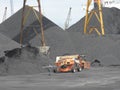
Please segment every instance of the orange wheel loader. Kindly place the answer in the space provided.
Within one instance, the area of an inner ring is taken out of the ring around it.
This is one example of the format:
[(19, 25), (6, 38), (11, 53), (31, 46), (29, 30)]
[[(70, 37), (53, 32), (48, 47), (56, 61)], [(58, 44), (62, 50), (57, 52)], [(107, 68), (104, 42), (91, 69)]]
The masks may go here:
[(56, 73), (57, 72), (71, 72), (75, 73), (77, 70), (79, 72), (83, 70), (84, 69), (89, 69), (90, 67), (90, 62), (87, 61), (82, 58), (82, 56), (78, 55), (67, 55), (65, 56), (57, 56), (56, 59), (55, 64), (55, 68), (52, 70)]

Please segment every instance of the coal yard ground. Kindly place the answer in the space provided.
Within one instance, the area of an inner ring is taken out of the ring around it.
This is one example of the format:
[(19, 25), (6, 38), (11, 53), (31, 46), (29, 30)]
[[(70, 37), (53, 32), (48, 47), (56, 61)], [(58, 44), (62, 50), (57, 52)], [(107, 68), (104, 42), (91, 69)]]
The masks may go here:
[[(41, 46), (41, 36), (40, 27), (38, 22), (33, 13), (33, 11), (31, 11), (29, 17), (28, 15), (28, 20), (25, 25), (23, 35), (23, 43), (24, 47), (20, 48), (20, 37), (21, 17), (22, 9), (21, 9), (9, 18), (0, 24), (0, 90), (56, 90), (62, 90), (60, 89), (67, 90), (97, 90), (95, 89), (102, 90), (119, 90), (120, 86), (120, 50), (120, 20), (119, 18), (120, 14), (120, 10), (116, 8), (103, 8), (103, 16), (105, 27), (105, 32), (106, 32), (104, 36), (98, 36), (94, 31), (94, 34), (89, 35), (85, 35), (83, 34), (84, 22), (85, 17), (84, 17), (65, 31), (53, 22), (47, 18), (43, 16), (43, 25), (45, 37), (45, 42), (47, 46), (50, 46), (50, 53), (46, 55), (43, 54), (39, 52), (38, 47)], [(102, 66), (100, 66), (96, 64), (90, 67), (90, 70), (83, 70), (82, 72), (70, 73), (72, 72), (66, 73), (53, 73), (51, 69), (51, 75), (49, 75), (48, 69), (42, 68), (49, 65), (54, 65), (55, 60), (56, 56), (69, 55), (73, 55), (75, 54), (81, 54), (86, 56), (86, 60), (90, 62), (92, 62), (96, 59), (100, 61), (101, 65)], [(34, 32), (33, 28), (35, 28), (38, 33), (38, 35)], [(91, 20), (91, 24), (97, 24), (95, 23), (94, 22), (94, 17), (92, 22)], [(26, 6), (26, 11), (31, 7), (27, 6)], [(36, 13), (38, 14), (37, 10)]]
[(0, 77), (0, 90), (62, 90), (60, 89), (65, 90), (98, 90), (119, 90), (120, 88), (120, 70), (119, 72), (120, 67), (97, 67), (95, 68), (91, 68), (90, 70), (86, 70), (81, 72), (71, 73), (60, 73), (54, 74), (56, 73), (51, 73), (51, 76), (48, 75), (48, 73), (44, 73), (32, 75), (26, 75), (8, 76), (4, 76)]

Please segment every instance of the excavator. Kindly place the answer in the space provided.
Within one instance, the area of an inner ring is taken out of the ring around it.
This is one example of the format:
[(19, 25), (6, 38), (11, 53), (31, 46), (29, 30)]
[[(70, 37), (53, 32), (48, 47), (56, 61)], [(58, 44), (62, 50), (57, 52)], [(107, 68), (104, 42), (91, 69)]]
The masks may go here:
[(90, 67), (90, 62), (86, 61), (84, 58), (85, 56), (84, 55), (80, 55), (76, 54), (77, 55), (72, 55), (58, 56), (56, 57), (55, 66), (56, 66), (53, 70), (54, 73), (59, 72), (71, 72), (75, 73), (76, 71), (80, 72), (84, 69), (89, 69)]

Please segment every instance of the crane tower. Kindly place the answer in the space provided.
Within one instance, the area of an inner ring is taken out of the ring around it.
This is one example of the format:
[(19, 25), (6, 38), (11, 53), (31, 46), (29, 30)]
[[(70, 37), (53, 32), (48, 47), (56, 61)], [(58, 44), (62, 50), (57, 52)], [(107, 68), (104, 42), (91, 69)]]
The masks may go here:
[[(87, 0), (87, 6), (85, 19), (84, 28), (84, 34), (89, 34), (93, 32), (94, 31), (96, 31), (98, 35), (105, 35), (104, 26), (103, 20), (102, 9), (101, 0), (94, 0), (94, 8), (92, 11), (91, 10), (89, 14), (89, 8), (92, 2), (92, 0)], [(99, 29), (95, 26), (89, 26), (89, 25), (91, 18), (93, 15), (97, 18), (98, 21), (100, 26), (100, 30), (97, 30)], [(88, 32), (88, 30), (89, 30), (89, 31)]]
[[(41, 39), (40, 42), (41, 40), (41, 45), (43, 45), (39, 47), (40, 51), (41, 52), (45, 54), (47, 54), (49, 50), (49, 46), (46, 46), (45, 41), (44, 33), (42, 20), (42, 16), (41, 7), (40, 0), (37, 0), (38, 6), (34, 6), (37, 7), (38, 7), (39, 13), (39, 15), (37, 15), (37, 14), (33, 8), (32, 6), (31, 8), (33, 11), (35, 15), (39, 22), (41, 33)], [(24, 0), (23, 5), (22, 17), (21, 24), (21, 28), (20, 32), (21, 30), (20, 35), (20, 43), (22, 47), (23, 39), (23, 30), (26, 18), (28, 15), (28, 13), (26, 16), (25, 11), (25, 7), (27, 0)], [(35, 33), (38, 34), (35, 30), (34, 28)], [(31, 12), (26, 12), (29, 13)]]

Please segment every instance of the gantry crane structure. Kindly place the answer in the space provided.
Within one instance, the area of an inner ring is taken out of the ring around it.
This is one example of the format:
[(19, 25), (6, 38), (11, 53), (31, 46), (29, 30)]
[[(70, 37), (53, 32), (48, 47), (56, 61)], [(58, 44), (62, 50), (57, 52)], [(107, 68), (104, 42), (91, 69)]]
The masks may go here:
[(64, 30), (68, 29), (70, 20), (71, 13), (71, 9), (72, 9), (70, 6), (69, 10), (66, 21), (65, 22), (65, 29)]
[[(92, 0), (87, 0), (87, 4), (86, 13), (84, 27), (84, 34), (89, 34), (93, 32), (95, 30), (96, 31), (98, 35), (105, 35), (104, 26), (103, 19), (102, 10), (102, 6), (101, 2), (102, 4), (101, 0), (94, 0), (94, 8), (92, 11), (91, 10), (89, 14), (89, 8), (92, 2)], [(99, 29), (95, 26), (93, 26), (89, 28), (89, 23), (93, 15), (95, 15), (100, 25), (101, 32), (100, 30), (97, 30)], [(88, 32), (88, 30), (89, 30), (89, 31)]]
[[(49, 46), (46, 46), (45, 41), (44, 32), (42, 20), (42, 16), (41, 7), (40, 0), (37, 0), (38, 5), (34, 7), (38, 7), (39, 13), (39, 15), (37, 15), (37, 14), (33, 8), (32, 6), (31, 8), (33, 11), (35, 15), (38, 20), (40, 26), (41, 36), (41, 41), (40, 39), (41, 43), (42, 46), (39, 47), (40, 51), (41, 52), (47, 54), (49, 49)], [(22, 48), (23, 38), (23, 30), (26, 20), (27, 17), (30, 11), (29, 10), (26, 16), (25, 12), (25, 8), (27, 0), (24, 0), (23, 5), (22, 17), (21, 24), (20, 37), (20, 43)], [(37, 35), (39, 34), (37, 32), (34, 27), (33, 31), (34, 30)]]

